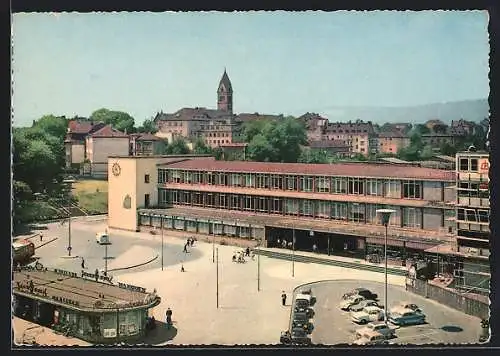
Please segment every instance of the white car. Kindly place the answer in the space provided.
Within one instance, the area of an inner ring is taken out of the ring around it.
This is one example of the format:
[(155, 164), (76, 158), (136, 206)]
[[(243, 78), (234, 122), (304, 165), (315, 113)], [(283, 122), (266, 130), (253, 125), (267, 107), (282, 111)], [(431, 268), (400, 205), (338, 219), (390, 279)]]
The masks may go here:
[(385, 344), (389, 343), (384, 335), (380, 333), (373, 331), (371, 331), (361, 335), (353, 342), (353, 344), (358, 345), (372, 345)]
[(420, 307), (413, 303), (403, 301), (401, 302), (392, 308), (391, 308), (390, 312), (393, 313), (398, 313), (402, 310), (404, 309), (408, 309), (412, 310), (417, 313), (422, 313), (422, 311), (420, 308)]
[(351, 320), (356, 323), (362, 324), (366, 324), (370, 322), (374, 322), (379, 321), (384, 319), (384, 310), (381, 309), (375, 306), (370, 306), (366, 307), (360, 311), (355, 312), (351, 312)]
[(375, 332), (379, 333), (383, 335), (387, 338), (391, 338), (395, 336), (395, 332), (396, 328), (389, 326), (382, 322), (375, 322), (377, 323), (372, 323), (367, 325), (364, 327), (357, 330), (356, 331), (356, 335), (358, 338), (361, 337), (366, 334), (371, 332)]
[(342, 300), (339, 304), (340, 309), (344, 310), (348, 310), (351, 306), (359, 303), (363, 300), (365, 300), (365, 298), (361, 296), (357, 295), (359, 296), (352, 296)]
[(99, 244), (109, 244), (109, 237), (107, 233), (106, 232), (102, 232), (100, 233), (96, 233), (96, 242)]

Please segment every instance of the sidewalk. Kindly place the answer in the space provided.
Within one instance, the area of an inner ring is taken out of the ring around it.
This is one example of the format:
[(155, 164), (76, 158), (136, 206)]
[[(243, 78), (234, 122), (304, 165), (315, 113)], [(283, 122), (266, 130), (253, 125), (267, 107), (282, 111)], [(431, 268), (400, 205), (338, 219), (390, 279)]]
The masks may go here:
[(114, 259), (108, 261), (108, 272), (120, 271), (130, 269), (141, 266), (145, 265), (152, 262), (158, 258), (158, 253), (151, 248), (138, 245), (134, 245), (124, 253), (118, 256)]

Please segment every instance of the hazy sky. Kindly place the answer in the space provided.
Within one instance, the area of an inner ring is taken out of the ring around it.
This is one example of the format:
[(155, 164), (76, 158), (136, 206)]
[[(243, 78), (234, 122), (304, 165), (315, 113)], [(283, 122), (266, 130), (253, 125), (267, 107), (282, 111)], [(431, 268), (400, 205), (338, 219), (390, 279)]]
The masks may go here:
[(89, 116), (93, 111), (102, 107), (129, 112), (139, 122), (154, 115), (157, 111), (172, 112), (184, 107), (215, 107), (217, 86), (225, 66), (234, 86), (234, 112), (254, 112), (299, 115), (307, 111), (322, 113), (335, 106), (403, 106), (469, 99), (487, 98), (489, 91), (488, 73), (489, 69), (488, 15), (485, 11), (371, 12), (321, 12), (289, 13), (283, 12), (189, 13), (13, 14), (13, 99), (14, 125), (25, 125), (45, 114)]

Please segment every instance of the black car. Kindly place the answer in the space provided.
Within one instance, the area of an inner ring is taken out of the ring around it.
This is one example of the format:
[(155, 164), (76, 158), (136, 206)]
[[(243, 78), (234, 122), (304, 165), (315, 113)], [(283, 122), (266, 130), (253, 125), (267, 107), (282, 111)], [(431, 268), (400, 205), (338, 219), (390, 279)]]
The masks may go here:
[(375, 300), (375, 302), (378, 298), (378, 295), (365, 288), (356, 288), (351, 291), (345, 294), (344, 293), (343, 299), (346, 299), (352, 296), (354, 296), (358, 295), (363, 297), (367, 300)]
[(294, 312), (292, 316), (292, 320), (295, 321), (307, 321), (310, 319), (309, 315), (305, 312)]
[(311, 322), (307, 321), (298, 321), (294, 320), (292, 323), (292, 329), (302, 328), (307, 334), (311, 334), (313, 330), (313, 325)]
[(305, 308), (297, 307), (297, 305), (294, 309), (294, 312), (299, 313), (306, 313), (306, 315), (310, 318), (312, 318), (314, 315), (314, 309), (310, 308)]
[(304, 344), (309, 345), (311, 344), (311, 340), (306, 331), (301, 328), (293, 328), (291, 334), (291, 343), (294, 344)]

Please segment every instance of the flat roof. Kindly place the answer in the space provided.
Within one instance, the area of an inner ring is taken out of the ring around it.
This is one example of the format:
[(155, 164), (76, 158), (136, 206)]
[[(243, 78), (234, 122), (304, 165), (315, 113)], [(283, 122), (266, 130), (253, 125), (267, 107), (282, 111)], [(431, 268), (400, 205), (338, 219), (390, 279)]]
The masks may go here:
[(113, 158), (132, 159), (151, 159), (172, 158), (189, 158), (204, 157), (208, 158), (213, 156), (209, 154), (182, 154), (177, 155), (141, 155), (137, 156), (129, 155), (111, 155), (107, 157), (109, 158)]
[(197, 160), (187, 160), (170, 164), (166, 168), (187, 170), (210, 171), (240, 173), (266, 173), (302, 175), (353, 177), (396, 178), (447, 181), (455, 181), (455, 172), (431, 168), (382, 164), (364, 163), (346, 163), (324, 164), (288, 163), (255, 162), (245, 161), (223, 161), (199, 159)]
[[(16, 294), (58, 305), (71, 309), (95, 312), (97, 311), (101, 312), (111, 309), (140, 309), (149, 308), (159, 304), (161, 299), (153, 293), (148, 293), (133, 287), (125, 288), (120, 287), (114, 280), (112, 284), (105, 282), (97, 282), (94, 280), (84, 278), (64, 271), (56, 272), (58, 270), (43, 270), (39, 271), (31, 269), (14, 270), (13, 283), (13, 293)], [(34, 289), (34, 293), (29, 292), (29, 285), (31, 280), (33, 283)]]

